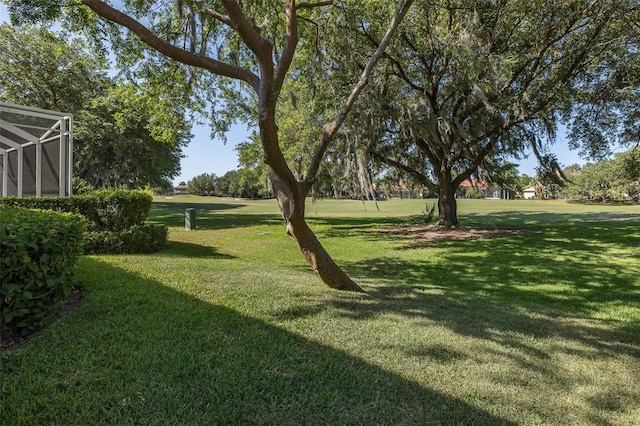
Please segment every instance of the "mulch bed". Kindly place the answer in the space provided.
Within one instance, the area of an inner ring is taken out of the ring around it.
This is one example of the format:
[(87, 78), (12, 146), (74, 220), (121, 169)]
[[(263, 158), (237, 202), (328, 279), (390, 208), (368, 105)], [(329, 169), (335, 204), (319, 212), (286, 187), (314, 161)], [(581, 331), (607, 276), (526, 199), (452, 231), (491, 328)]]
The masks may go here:
[(15, 349), (27, 343), (38, 336), (45, 329), (52, 324), (71, 314), (80, 304), (83, 296), (83, 289), (78, 287), (74, 287), (71, 292), (64, 306), (54, 313), (53, 317), (42, 327), (25, 336), (8, 327), (4, 326), (2, 328), (0, 338), (0, 352), (7, 350)]
[(453, 240), (458, 241), (476, 239), (481, 239), (503, 237), (517, 235), (524, 235), (538, 232), (538, 230), (531, 229), (500, 227), (474, 227), (460, 226), (453, 228), (443, 228), (436, 225), (399, 225), (390, 228), (382, 229), (381, 232), (401, 238), (410, 241), (412, 246), (428, 245), (434, 243), (445, 240)]

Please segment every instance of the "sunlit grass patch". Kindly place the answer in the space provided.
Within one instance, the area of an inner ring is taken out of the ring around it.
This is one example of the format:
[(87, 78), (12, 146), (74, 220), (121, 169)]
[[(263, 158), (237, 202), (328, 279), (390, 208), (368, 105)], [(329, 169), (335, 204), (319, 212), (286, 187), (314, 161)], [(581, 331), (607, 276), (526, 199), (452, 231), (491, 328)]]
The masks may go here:
[[(79, 309), (24, 347), (1, 354), (0, 420), (9, 424), (618, 424), (634, 424), (640, 416), (640, 284), (640, 228), (637, 206), (619, 207), (614, 221), (597, 206), (517, 201), (461, 200), (461, 218), (467, 226), (506, 226), (535, 229), (528, 234), (414, 245), (379, 233), (380, 228), (408, 221), (424, 207), (423, 200), (387, 200), (377, 210), (358, 202), (322, 201), (308, 208), (309, 223), (339, 264), (368, 291), (365, 295), (328, 290), (308, 267), (285, 231), (274, 201), (220, 200), (206, 196), (155, 201), (152, 220), (171, 226), (169, 248), (150, 256), (93, 256), (84, 258), (77, 279), (86, 292)], [(184, 207), (199, 207), (199, 229), (184, 231)]]

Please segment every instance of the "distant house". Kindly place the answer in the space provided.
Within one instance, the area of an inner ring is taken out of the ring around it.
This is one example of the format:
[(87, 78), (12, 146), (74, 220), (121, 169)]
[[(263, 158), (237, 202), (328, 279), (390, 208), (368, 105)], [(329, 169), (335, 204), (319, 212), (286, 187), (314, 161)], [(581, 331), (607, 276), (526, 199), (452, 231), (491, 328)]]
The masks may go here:
[(467, 179), (461, 183), (458, 192), (458, 196), (465, 198), (478, 198), (475, 196), (471, 197), (472, 191), (477, 194), (482, 193), (482, 198), (489, 199), (504, 199), (508, 198), (508, 192), (503, 190), (501, 187), (495, 186), (482, 182), (474, 181)]
[(389, 197), (390, 198), (410, 199), (423, 198), (422, 193), (422, 187), (410, 188), (405, 182), (401, 181), (399, 183), (391, 187), (389, 194), (384, 194), (383, 198)]
[(174, 189), (174, 193), (175, 195), (184, 194), (188, 194), (188, 186), (184, 185), (177, 185), (172, 189)]
[(533, 186), (527, 186), (523, 191), (523, 198), (526, 199), (535, 199), (536, 197), (536, 188)]

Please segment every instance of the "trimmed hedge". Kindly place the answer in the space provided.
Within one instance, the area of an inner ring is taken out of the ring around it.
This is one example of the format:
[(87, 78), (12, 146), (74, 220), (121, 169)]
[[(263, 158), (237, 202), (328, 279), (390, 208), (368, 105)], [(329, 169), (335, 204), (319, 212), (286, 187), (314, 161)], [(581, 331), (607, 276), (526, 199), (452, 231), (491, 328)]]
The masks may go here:
[(150, 210), (152, 204), (153, 198), (152, 194), (148, 191), (136, 190), (129, 191), (125, 190), (95, 190), (80, 197), (89, 197), (95, 200), (96, 209), (95, 216), (87, 216), (88, 220), (96, 224), (98, 229), (105, 229), (113, 231), (123, 231), (135, 225), (142, 225), (144, 222)]
[(123, 231), (134, 225), (139, 225), (143, 224), (150, 210), (153, 198), (150, 192), (140, 190), (102, 189), (71, 197), (33, 197), (29, 198), (7, 197), (2, 199), (2, 204), (18, 207), (53, 210), (60, 212), (68, 212), (80, 214), (87, 219), (90, 229), (100, 230)]
[(23, 336), (43, 324), (64, 302), (69, 294), (78, 259), (82, 253), (83, 233), (86, 227), (86, 222), (83, 217), (75, 214), (0, 206), (0, 319), (9, 326), (21, 330)]
[(85, 240), (85, 253), (94, 254), (153, 253), (166, 247), (168, 229), (163, 225), (143, 225), (152, 204), (153, 197), (150, 191), (114, 189), (102, 189), (71, 197), (48, 197), (26, 198), (9, 197), (1, 199), (2, 204), (13, 206), (46, 209), (61, 212), (70, 212), (80, 214), (88, 220), (88, 229), (84, 236)]
[(165, 248), (167, 244), (168, 234), (168, 230), (166, 226), (160, 225), (136, 225), (122, 231), (92, 231), (85, 233), (85, 251), (94, 254), (134, 254), (153, 253)]

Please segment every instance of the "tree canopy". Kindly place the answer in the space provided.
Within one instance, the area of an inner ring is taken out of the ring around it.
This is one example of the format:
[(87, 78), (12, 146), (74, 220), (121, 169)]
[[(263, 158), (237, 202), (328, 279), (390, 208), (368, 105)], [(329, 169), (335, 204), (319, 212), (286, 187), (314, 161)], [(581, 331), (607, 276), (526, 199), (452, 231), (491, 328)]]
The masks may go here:
[[(592, 1), (459, 1), (426, 1), (417, 4), (403, 24), (400, 35), (386, 52), (381, 66), (373, 77), (377, 91), (368, 94), (370, 108), (362, 110), (354, 124), (373, 159), (398, 169), (439, 194), (439, 222), (446, 227), (458, 224), (454, 194), (461, 182), (477, 175), (490, 174), (503, 159), (533, 150), (543, 168), (558, 173), (559, 168), (549, 148), (561, 119), (570, 120), (577, 104), (584, 104), (589, 87), (623, 62), (630, 43), (620, 24), (636, 6), (635, 2), (616, 0)], [(361, 25), (350, 33), (373, 46), (378, 38), (367, 26)]]
[(180, 168), (181, 148), (189, 138), (189, 129), (184, 118), (184, 107), (173, 100), (153, 95), (144, 85), (114, 79), (107, 75), (105, 61), (80, 39), (67, 40), (47, 30), (30, 27), (16, 28), (4, 23), (0, 28), (0, 99), (9, 102), (72, 113), (74, 117), (74, 175), (94, 187), (117, 186), (140, 188), (147, 185), (160, 186), (179, 173)]

